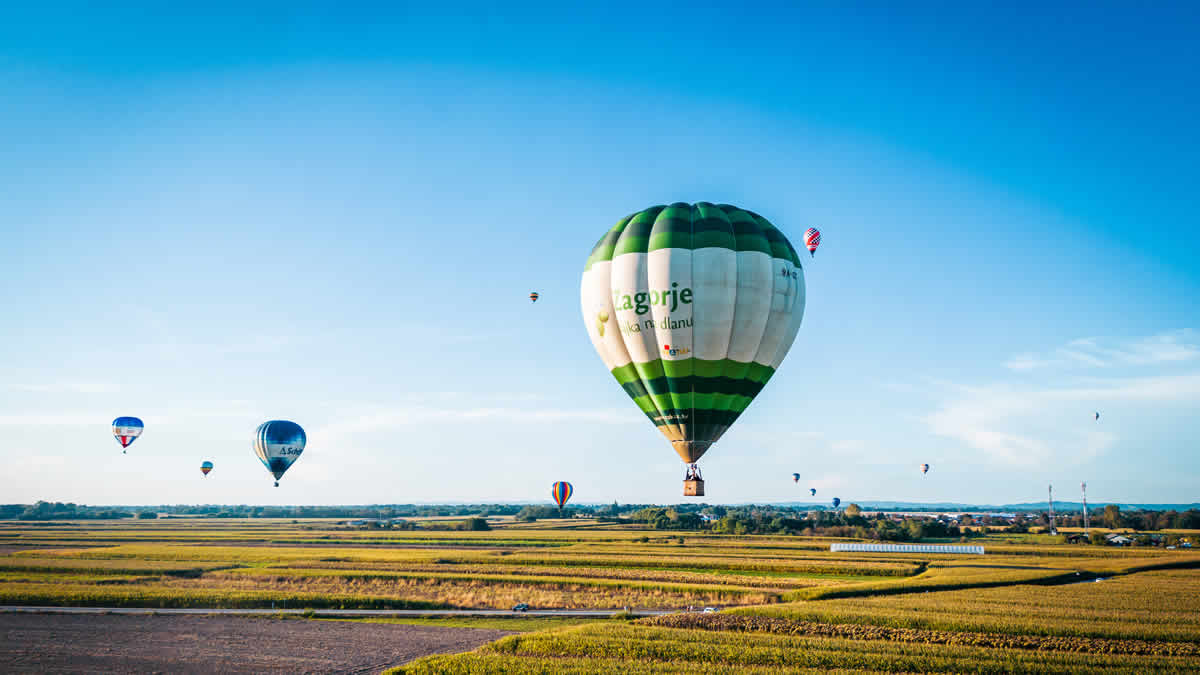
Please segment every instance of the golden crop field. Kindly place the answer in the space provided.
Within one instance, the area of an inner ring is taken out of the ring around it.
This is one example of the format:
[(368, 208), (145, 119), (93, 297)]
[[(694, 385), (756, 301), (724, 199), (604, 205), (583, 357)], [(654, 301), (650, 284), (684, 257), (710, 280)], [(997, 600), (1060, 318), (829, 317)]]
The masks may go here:
[[(490, 531), (348, 529), (330, 521), (165, 520), (39, 525), (0, 523), (0, 605), (227, 608), (506, 609), (521, 601), (540, 609), (558, 608), (671, 610), (677, 613), (630, 621), (513, 620), (513, 630), (524, 631), (465, 654), (431, 657), (403, 666), (398, 672), (429, 673), (1095, 672), (1196, 672), (1200, 664), (1200, 553), (1182, 550), (1060, 545), (1049, 537), (988, 540), (986, 556), (903, 553), (830, 553), (828, 539), (791, 536), (743, 536), (661, 532), (632, 526), (497, 522)], [(706, 605), (722, 608), (713, 615), (685, 610)]]

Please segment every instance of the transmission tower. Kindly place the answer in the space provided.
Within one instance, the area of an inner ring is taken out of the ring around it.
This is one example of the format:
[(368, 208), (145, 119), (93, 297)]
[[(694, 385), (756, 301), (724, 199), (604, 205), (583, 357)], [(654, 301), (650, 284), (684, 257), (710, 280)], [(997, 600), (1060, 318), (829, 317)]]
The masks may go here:
[(1086, 482), (1082, 482), (1081, 485), (1083, 504), (1083, 516), (1084, 532), (1085, 536), (1088, 536), (1089, 520), (1089, 515), (1086, 496)]
[(1049, 528), (1050, 534), (1055, 535), (1057, 534), (1057, 530), (1055, 521), (1055, 517), (1053, 508), (1052, 485), (1048, 486), (1049, 502), (1048, 500), (1049, 508)]

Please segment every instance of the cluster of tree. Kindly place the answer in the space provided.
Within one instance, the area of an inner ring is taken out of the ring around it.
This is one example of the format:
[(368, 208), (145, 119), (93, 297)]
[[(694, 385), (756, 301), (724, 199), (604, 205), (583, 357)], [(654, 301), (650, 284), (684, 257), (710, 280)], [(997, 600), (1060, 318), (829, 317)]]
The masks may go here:
[(490, 531), (491, 527), (485, 518), (476, 516), (459, 521), (390, 521), (371, 520), (361, 526), (361, 528), (372, 529), (390, 529), (412, 531), (418, 530), (433, 531)]
[(532, 522), (541, 519), (568, 518), (573, 518), (579, 511), (573, 508), (565, 508), (561, 510), (554, 506), (536, 505), (523, 506), (515, 515), (517, 520), (528, 522)]
[(165, 505), (140, 507), (136, 510), (150, 510), (170, 516), (202, 516), (218, 518), (340, 518), (349, 519), (363, 518), (380, 519), (461, 516), (516, 515), (521, 509), (521, 505), (487, 504), (465, 505), (395, 505), (308, 506), (203, 505)]
[[(1168, 529), (1200, 529), (1200, 510), (1194, 509), (1183, 511), (1170, 510), (1160, 511), (1144, 511), (1122, 512), (1119, 506), (1110, 504), (1100, 509), (1089, 509), (1089, 523), (1094, 526), (1100, 526), (1112, 529), (1128, 528), (1140, 531), (1154, 531)], [(1060, 527), (1083, 527), (1083, 516), (1081, 512), (1069, 512), (1055, 514), (1056, 525)], [(1049, 521), (1048, 513), (1042, 513), (1038, 519), (1041, 525), (1048, 525)]]
[(880, 515), (869, 518), (863, 516), (859, 507), (852, 503), (842, 513), (827, 511), (812, 511), (801, 513), (791, 508), (776, 509), (751, 507), (740, 508), (726, 507), (704, 507), (701, 513), (689, 513), (673, 507), (650, 506), (639, 509), (629, 515), (629, 520), (645, 524), (657, 530), (707, 530), (717, 534), (788, 534), (810, 536), (852, 537), (885, 541), (916, 541), (926, 538), (958, 538), (964, 536), (957, 526), (932, 519), (907, 517), (899, 521)]
[(111, 507), (92, 507), (70, 503), (40, 501), (32, 505), (14, 504), (0, 505), (0, 519), (11, 519), (35, 521), (56, 520), (81, 520), (131, 518), (135, 514)]

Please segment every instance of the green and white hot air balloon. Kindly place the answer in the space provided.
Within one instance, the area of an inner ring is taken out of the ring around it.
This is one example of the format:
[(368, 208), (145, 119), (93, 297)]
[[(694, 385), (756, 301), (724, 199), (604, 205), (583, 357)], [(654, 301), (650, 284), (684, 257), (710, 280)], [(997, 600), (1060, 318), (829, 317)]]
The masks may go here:
[(697, 462), (741, 414), (779, 367), (799, 331), (805, 304), (805, 282), (801, 260), (787, 238), (765, 218), (737, 207), (700, 202), (655, 206), (623, 218), (602, 237), (589, 256), (582, 279), (581, 298), (584, 323), (594, 347), (619, 384), (666, 437), (688, 467), (684, 495), (704, 495)]

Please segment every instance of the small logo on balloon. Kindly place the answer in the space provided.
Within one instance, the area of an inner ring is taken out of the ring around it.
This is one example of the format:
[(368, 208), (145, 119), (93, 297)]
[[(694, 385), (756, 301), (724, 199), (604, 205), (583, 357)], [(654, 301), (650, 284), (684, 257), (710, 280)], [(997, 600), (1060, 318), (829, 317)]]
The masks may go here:
[(599, 336), (604, 338), (605, 332), (605, 325), (609, 318), (609, 313), (605, 310), (600, 310), (597, 315), (597, 324), (596, 324)]
[(690, 353), (689, 349), (685, 347), (677, 347), (673, 348), (668, 344), (663, 346), (663, 350), (672, 356), (677, 355), (682, 355)]

